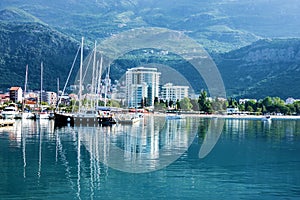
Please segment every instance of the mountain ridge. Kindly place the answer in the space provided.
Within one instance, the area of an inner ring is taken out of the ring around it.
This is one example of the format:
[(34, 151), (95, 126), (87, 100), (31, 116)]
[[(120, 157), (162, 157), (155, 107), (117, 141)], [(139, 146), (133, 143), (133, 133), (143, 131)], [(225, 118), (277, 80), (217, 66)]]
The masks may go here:
[[(62, 32), (75, 38), (79, 38), (84, 35), (87, 40), (91, 43), (95, 40), (99, 40), (130, 29), (142, 27), (159, 27), (186, 32), (191, 37), (201, 44), (209, 51), (227, 51), (241, 47), (260, 39), (260, 36), (254, 34), (249, 31), (241, 29), (237, 29), (231, 25), (228, 16), (224, 15), (219, 7), (218, 1), (201, 1), (203, 2), (191, 1), (161, 2), (140, 0), (128, 1), (121, 0), (121, 1), (112, 0), (100, 1), (74, 0), (43, 2), (40, 0), (29, 0), (25, 2), (18, 0), (11, 2), (7, 0), (3, 0), (2, 7), (0, 3), (0, 9), (8, 6), (15, 7), (29, 13), (49, 25)], [(223, 3), (228, 1), (222, 0)], [(218, 30), (212, 30), (217, 28)]]
[[(25, 72), (25, 65), (29, 63), (31, 72), (29, 78), (32, 82), (30, 88), (38, 88), (40, 62), (44, 60), (45, 69), (45, 80), (49, 78), (49, 82), (46, 87), (52, 90), (56, 87), (54, 82), (58, 76), (61, 80), (65, 80), (79, 44), (78, 40), (84, 35), (90, 49), (94, 40), (101, 40), (124, 31), (134, 28), (157, 26), (181, 31), (202, 45), (213, 57), (221, 73), (229, 96), (240, 97), (252, 97), (260, 98), (266, 96), (279, 96), (283, 98), (291, 96), (297, 97), (300, 91), (296, 86), (292, 87), (290, 83), (299, 84), (299, 48), (300, 44), (298, 38), (290, 39), (299, 33), (300, 27), (296, 19), (299, 14), (296, 10), (300, 3), (294, 0), (294, 6), (285, 5), (281, 7), (279, 1), (272, 0), (273, 4), (263, 10), (261, 5), (266, 5), (266, 0), (248, 1), (211, 0), (197, 1), (164, 1), (146, 0), (119, 1), (113, 0), (99, 1), (73, 0), (45, 2), (41, 0), (29, 0), (25, 2), (20, 0), (2, 0), (0, 4), (0, 41), (2, 45), (0, 53), (1, 88), (4, 90), (12, 84), (23, 86), (22, 80)], [(274, 24), (275, 30), (269, 20), (275, 13), (278, 24)], [(255, 23), (260, 16), (259, 26), (257, 31)], [(281, 39), (270, 38), (274, 36), (276, 37), (287, 36)]]
[(44, 88), (53, 90), (56, 86), (55, 80), (58, 78), (65, 80), (77, 50), (79, 43), (73, 39), (62, 34), (46, 25), (35, 22), (11, 23), (4, 23), (0, 22), (0, 43), (3, 44), (0, 48), (0, 62), (1, 84), (1, 89), (5, 91), (8, 88), (13, 85), (20, 86), (24, 86), (25, 67), (28, 63), (29, 67), (29, 88), (34, 89), (39, 89), (40, 67), (42, 61), (44, 64), (44, 80), (47, 80), (47, 84), (45, 84)]
[(298, 77), (300, 77), (300, 39), (295, 38), (291, 39), (267, 39), (261, 40), (243, 48), (219, 55), (214, 58), (221, 72), (229, 95), (241, 97), (262, 98), (265, 96), (279, 96), (283, 98), (286, 98), (290, 96), (299, 96), (300, 90), (296, 87), (290, 88), (292, 83), (294, 85), (300, 84), (300, 81)]

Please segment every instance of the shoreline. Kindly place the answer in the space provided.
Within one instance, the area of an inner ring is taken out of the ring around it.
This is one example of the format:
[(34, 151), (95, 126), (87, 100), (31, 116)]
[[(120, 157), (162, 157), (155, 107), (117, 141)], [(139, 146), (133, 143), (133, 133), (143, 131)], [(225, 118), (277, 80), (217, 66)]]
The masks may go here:
[[(197, 115), (201, 117), (211, 118), (215, 118), (232, 119), (255, 119), (260, 120), (265, 118), (267, 116), (263, 115), (221, 115), (214, 114), (210, 115)], [(271, 119), (275, 119), (280, 120), (278, 119), (285, 120), (300, 120), (300, 116), (283, 116), (271, 115), (270, 117)]]
[[(180, 114), (183, 116), (188, 117), (193, 117), (208, 118), (212, 118), (231, 119), (245, 119), (260, 120), (265, 118), (267, 116), (263, 115), (230, 115), (212, 114)], [(272, 119), (279, 120), (300, 120), (300, 116), (290, 116), (284, 115), (286, 116), (274, 115), (270, 115), (271, 120)], [(165, 113), (155, 113), (152, 115), (159, 116), (166, 116), (169, 114)]]

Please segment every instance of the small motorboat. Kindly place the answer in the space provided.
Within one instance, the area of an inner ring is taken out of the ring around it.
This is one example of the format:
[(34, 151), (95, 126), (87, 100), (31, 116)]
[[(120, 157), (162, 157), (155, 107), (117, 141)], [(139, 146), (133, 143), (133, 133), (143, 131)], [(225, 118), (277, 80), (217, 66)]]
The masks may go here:
[(15, 119), (15, 118), (19, 113), (18, 109), (16, 105), (10, 104), (10, 105), (4, 108), (2, 112), (2, 117), (5, 119)]
[(261, 120), (265, 122), (271, 122), (271, 116), (269, 115), (265, 115), (267, 116), (264, 116)]

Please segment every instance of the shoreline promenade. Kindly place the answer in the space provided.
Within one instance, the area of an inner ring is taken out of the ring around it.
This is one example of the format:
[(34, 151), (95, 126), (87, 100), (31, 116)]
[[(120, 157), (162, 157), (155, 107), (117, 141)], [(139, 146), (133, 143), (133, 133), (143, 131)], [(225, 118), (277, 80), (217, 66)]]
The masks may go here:
[[(198, 114), (194, 113), (196, 114), (180, 114), (183, 116), (188, 117), (192, 117), (209, 118), (213, 118), (232, 119), (249, 119), (249, 120), (253, 119), (254, 120), (258, 120), (262, 119), (266, 117), (266, 115), (246, 115), (240, 114), (242, 115), (236, 114), (231, 115), (223, 114), (225, 115), (219, 114)], [(284, 115), (270, 115), (271, 119), (286, 120), (300, 120), (300, 116)], [(169, 114), (167, 113), (155, 113), (152, 115), (159, 116), (165, 116)]]

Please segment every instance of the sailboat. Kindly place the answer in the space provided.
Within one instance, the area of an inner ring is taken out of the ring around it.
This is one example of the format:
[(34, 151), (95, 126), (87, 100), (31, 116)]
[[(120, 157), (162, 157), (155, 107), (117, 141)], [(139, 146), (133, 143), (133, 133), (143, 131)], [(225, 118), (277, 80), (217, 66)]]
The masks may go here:
[[(114, 124), (116, 123), (112, 116), (106, 115), (108, 116), (100, 116), (99, 112), (95, 108), (89, 109), (85, 108), (82, 104), (82, 84), (83, 76), (82, 78), (83, 62), (83, 43), (84, 39), (82, 36), (81, 49), (80, 63), (79, 82), (79, 111), (76, 113), (60, 113), (56, 112), (55, 115), (55, 124), (58, 126), (63, 126), (68, 124), (72, 126), (77, 125), (87, 126), (108, 125)], [(93, 87), (92, 88), (92, 92), (94, 92)], [(96, 44), (95, 46), (95, 52), (96, 50)]]
[(25, 105), (26, 101), (25, 96), (27, 91), (28, 75), (28, 65), (26, 65), (25, 79), (24, 90), (23, 95), (22, 110), (21, 117), (18, 118), (27, 119), (35, 119), (36, 117), (36, 115), (31, 112), (27, 111), (29, 112), (25, 112)]
[(42, 103), (43, 97), (42, 99), (43, 95), (42, 96), (43, 88), (43, 62), (41, 62), (41, 79), (40, 88), (41, 86), (40, 93), (40, 112), (37, 113), (36, 118), (39, 119), (49, 119), (49, 115), (47, 111), (43, 108)]

